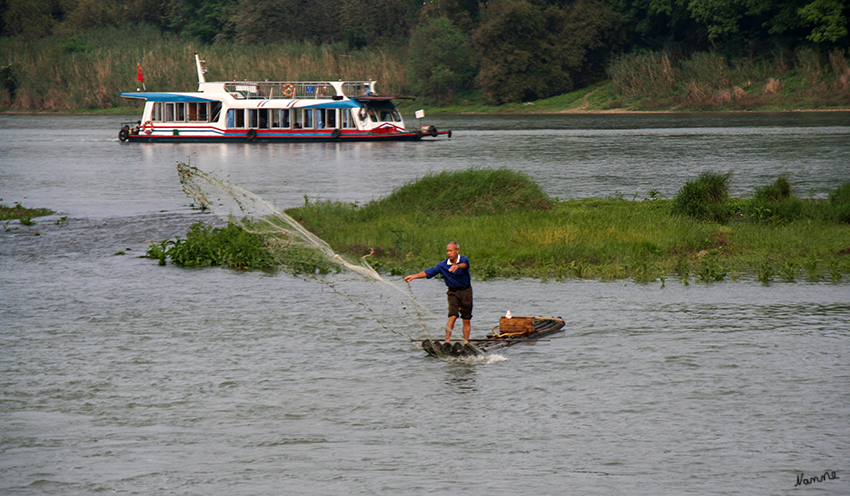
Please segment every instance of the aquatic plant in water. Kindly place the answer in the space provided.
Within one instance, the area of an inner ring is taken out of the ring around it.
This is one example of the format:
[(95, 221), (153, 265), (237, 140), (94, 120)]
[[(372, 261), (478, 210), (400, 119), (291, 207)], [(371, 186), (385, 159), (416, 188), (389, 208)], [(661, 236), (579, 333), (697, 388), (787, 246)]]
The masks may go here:
[(166, 240), (158, 244), (151, 244), (147, 252), (147, 256), (158, 260), (164, 266), (166, 257), (176, 264), (186, 266), (224, 266), (232, 268), (274, 269), (276, 265), (271, 253), (260, 236), (245, 231), (233, 223), (217, 229), (198, 221), (191, 226), (185, 239)]

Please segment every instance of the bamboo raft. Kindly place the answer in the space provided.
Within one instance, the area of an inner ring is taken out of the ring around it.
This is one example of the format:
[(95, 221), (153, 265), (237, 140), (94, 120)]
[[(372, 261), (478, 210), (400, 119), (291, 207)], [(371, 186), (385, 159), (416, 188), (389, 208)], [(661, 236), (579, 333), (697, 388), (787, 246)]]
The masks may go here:
[(501, 317), (499, 325), (495, 326), (490, 334), (483, 339), (471, 339), (465, 345), (460, 342), (448, 343), (437, 340), (422, 340), (421, 345), (423, 350), (432, 356), (440, 358), (453, 357), (479, 356), (501, 348), (508, 347), (523, 342), (534, 341), (559, 331), (566, 325), (562, 317)]

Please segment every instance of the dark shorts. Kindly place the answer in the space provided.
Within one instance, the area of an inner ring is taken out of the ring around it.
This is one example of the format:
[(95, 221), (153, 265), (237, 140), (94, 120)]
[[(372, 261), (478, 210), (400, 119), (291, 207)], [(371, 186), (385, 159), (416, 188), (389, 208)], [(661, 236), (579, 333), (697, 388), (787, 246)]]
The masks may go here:
[(448, 316), (460, 316), (461, 319), (467, 320), (472, 318), (473, 300), (473, 294), (471, 286), (463, 289), (456, 289), (448, 288), (447, 292), (448, 304)]

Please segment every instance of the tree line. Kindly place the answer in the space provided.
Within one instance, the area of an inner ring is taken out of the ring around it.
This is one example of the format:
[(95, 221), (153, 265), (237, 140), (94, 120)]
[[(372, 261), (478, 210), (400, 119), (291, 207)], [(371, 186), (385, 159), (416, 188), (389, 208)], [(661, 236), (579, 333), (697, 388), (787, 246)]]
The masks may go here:
[(127, 28), (128, 42), (132, 42), (134, 26), (144, 25), (205, 44), (267, 45), (293, 42), (317, 45), (335, 44), (346, 50), (391, 50), (405, 53), (410, 90), (437, 103), (451, 102), (466, 91), (480, 90), (490, 103), (532, 101), (568, 92), (606, 78), (608, 65), (620, 54), (638, 51), (660, 51), (684, 58), (706, 50), (728, 58), (754, 58), (775, 57), (804, 47), (825, 54), (850, 47), (848, 32), (849, 0), (488, 0), (102, 0), (0, 0), (0, 38), (35, 40), (47, 37), (71, 37), (78, 32), (108, 27)]

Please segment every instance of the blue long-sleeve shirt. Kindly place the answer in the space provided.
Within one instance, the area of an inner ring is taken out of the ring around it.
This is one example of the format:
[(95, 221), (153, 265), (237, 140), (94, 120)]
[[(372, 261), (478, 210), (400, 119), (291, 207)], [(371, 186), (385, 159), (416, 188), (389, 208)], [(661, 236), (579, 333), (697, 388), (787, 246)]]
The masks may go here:
[(467, 268), (463, 269), (459, 269), (454, 272), (449, 271), (450, 266), (447, 259), (440, 262), (433, 267), (424, 270), (425, 274), (428, 279), (435, 277), (438, 273), (442, 275), (447, 286), (452, 289), (464, 288), (471, 286), (471, 280), (469, 270), (470, 264), (468, 258), (459, 254), (459, 260), (455, 261), (458, 264), (466, 264)]

